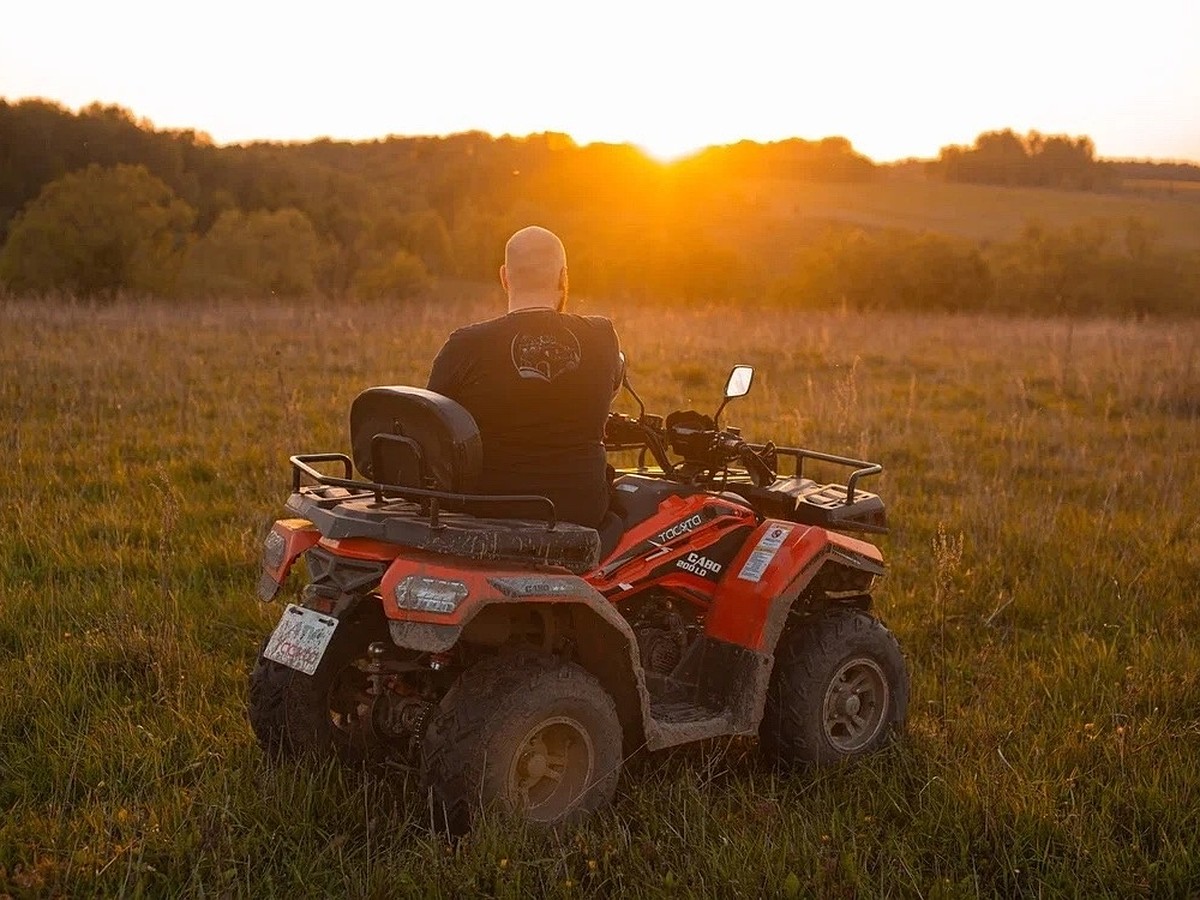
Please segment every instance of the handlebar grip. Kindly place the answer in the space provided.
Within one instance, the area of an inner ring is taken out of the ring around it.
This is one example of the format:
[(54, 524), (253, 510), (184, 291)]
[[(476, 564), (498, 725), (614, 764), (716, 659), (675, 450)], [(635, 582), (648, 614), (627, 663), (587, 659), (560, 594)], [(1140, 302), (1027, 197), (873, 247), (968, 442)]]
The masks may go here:
[(738, 458), (745, 466), (752, 480), (756, 487), (764, 487), (775, 479), (775, 473), (749, 445), (739, 441), (737, 449)]
[(616, 443), (638, 443), (644, 441), (644, 434), (642, 428), (634, 421), (624, 416), (617, 414), (610, 414), (605, 427), (604, 437), (608, 441)]

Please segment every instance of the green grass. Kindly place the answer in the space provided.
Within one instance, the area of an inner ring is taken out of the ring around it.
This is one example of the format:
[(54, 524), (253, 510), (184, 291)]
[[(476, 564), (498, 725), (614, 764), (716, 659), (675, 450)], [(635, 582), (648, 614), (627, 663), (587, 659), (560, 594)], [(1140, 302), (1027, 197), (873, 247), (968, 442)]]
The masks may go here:
[(76, 306), (0, 300), (0, 536), (0, 896), (527, 896), (531, 894), (755, 896), (1190, 896), (1200, 893), (1200, 605), (1200, 524), (1200, 323), (1065, 322), (930, 316), (797, 315), (777, 310), (615, 311), (635, 383), (652, 408), (712, 407), (731, 363), (757, 365), (755, 390), (727, 413), (750, 436), (879, 458), (894, 532), (881, 542), (891, 568), (877, 595), (878, 610), (901, 639), (914, 679), (910, 726), (901, 744), (852, 768), (778, 775), (758, 763), (752, 741), (728, 741), (632, 759), (612, 810), (575, 832), (550, 836), (491, 819), (453, 846), (427, 828), (428, 808), (416, 785), (322, 767), (267, 766), (244, 719), (245, 682), (258, 644), (279, 613), (254, 599), (259, 541), (286, 494), (288, 452), (345, 448), (348, 404), (362, 386), (421, 382), (445, 333), (483, 308), (208, 306)]

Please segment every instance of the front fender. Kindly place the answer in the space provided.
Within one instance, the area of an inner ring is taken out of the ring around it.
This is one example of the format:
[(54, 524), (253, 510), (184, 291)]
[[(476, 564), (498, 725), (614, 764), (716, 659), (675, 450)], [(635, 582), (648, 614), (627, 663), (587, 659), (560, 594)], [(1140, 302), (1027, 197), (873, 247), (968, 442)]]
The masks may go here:
[(732, 561), (711, 605), (705, 629), (706, 636), (751, 651), (767, 660), (767, 664), (754, 669), (753, 683), (745, 685), (748, 727), (756, 728), (762, 716), (774, 660), (775, 649), (794, 605), (827, 566), (848, 568), (874, 576), (883, 573), (882, 555), (873, 545), (818, 527), (767, 519), (746, 543), (742, 550)]

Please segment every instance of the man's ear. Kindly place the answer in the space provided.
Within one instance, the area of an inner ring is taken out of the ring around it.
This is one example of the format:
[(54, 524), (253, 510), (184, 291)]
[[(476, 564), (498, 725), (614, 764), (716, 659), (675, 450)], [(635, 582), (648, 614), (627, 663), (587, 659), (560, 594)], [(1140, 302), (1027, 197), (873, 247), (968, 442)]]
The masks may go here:
[(561, 313), (565, 311), (568, 294), (568, 279), (566, 266), (560, 270), (558, 287), (559, 293), (559, 298), (556, 307), (557, 311)]
[(509, 293), (509, 287), (507, 279), (506, 265), (502, 264), (499, 270), (499, 275), (500, 281), (505, 292)]

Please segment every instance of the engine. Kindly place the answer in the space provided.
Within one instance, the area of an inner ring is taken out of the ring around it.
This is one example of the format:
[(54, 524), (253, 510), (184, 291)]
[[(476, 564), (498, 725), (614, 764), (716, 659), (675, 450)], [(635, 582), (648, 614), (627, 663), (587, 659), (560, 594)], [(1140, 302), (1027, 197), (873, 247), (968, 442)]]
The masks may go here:
[(631, 625), (637, 640), (641, 664), (647, 673), (666, 675), (673, 671), (682, 658), (688, 646), (700, 631), (700, 627), (688, 604), (676, 605), (668, 595), (657, 595), (649, 598), (639, 605), (635, 614), (631, 618)]

